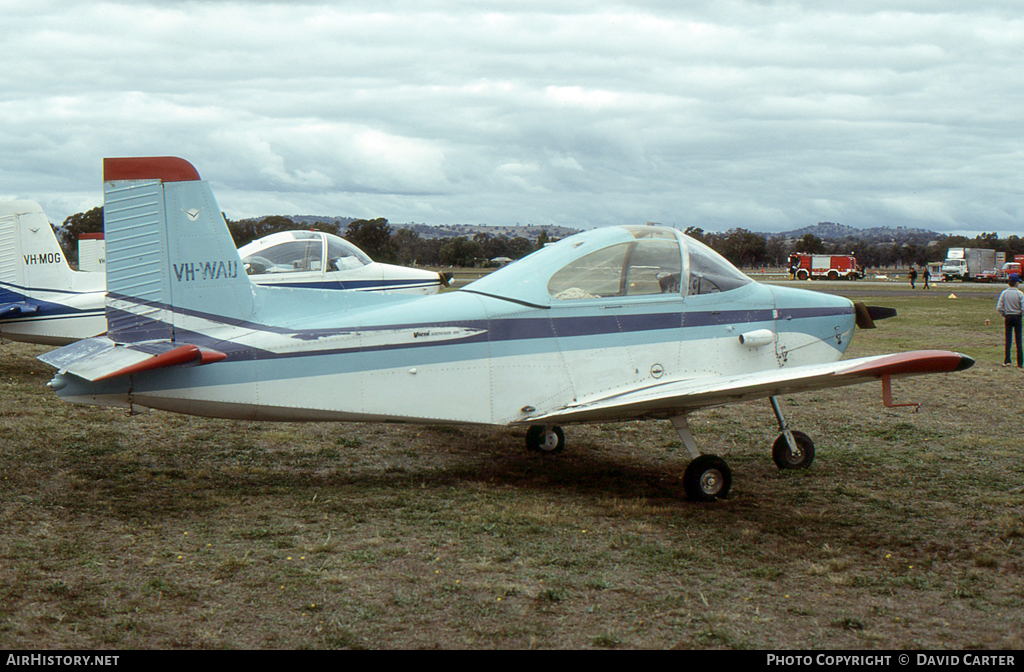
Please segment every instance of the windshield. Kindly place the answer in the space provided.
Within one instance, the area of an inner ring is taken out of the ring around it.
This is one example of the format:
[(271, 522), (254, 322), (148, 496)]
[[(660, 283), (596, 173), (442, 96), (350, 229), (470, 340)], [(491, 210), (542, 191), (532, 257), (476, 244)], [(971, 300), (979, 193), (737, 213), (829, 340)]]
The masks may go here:
[(753, 282), (723, 257), (709, 247), (693, 239), (688, 239), (689, 263), (688, 295), (710, 294), (732, 290)]
[(245, 257), (242, 261), (246, 272), (252, 275), (318, 271), (322, 271), (322, 242), (318, 237), (314, 239), (288, 241), (268, 247)]
[(680, 292), (681, 257), (678, 239), (670, 232), (631, 226), (630, 230), (638, 240), (611, 245), (574, 260), (555, 273), (548, 282), (548, 292), (553, 298), (561, 300), (674, 293)]
[(372, 263), (371, 259), (356, 246), (340, 237), (330, 234), (324, 234), (327, 242), (327, 271), (344, 270), (356, 268)]

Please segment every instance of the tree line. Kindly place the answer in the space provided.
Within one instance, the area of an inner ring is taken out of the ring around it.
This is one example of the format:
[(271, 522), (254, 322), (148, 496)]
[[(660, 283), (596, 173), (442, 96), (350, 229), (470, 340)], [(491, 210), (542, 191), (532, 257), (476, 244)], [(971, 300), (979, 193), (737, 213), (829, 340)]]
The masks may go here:
[[(360, 248), (375, 261), (405, 265), (436, 266), (481, 266), (497, 258), (518, 259), (552, 241), (543, 230), (537, 240), (485, 233), (447, 238), (424, 238), (412, 229), (393, 226), (384, 218), (354, 220), (344, 227), (332, 222), (300, 224), (284, 216), (270, 216), (259, 219), (225, 220), (237, 247), (275, 232), (300, 229), (325, 231), (345, 238)], [(961, 236), (942, 236), (931, 245), (911, 242), (846, 239), (835, 241), (825, 241), (809, 233), (798, 239), (787, 239), (779, 235), (759, 233), (736, 227), (724, 232), (706, 232), (698, 227), (688, 227), (686, 234), (710, 246), (740, 268), (785, 267), (792, 252), (816, 254), (854, 254), (861, 266), (887, 268), (942, 261), (948, 247), (979, 247), (1005, 252), (1010, 259), (1017, 254), (1024, 254), (1024, 239), (1014, 234), (1002, 240), (994, 233), (984, 233), (972, 238)], [(55, 232), (68, 260), (77, 261), (77, 240), (82, 233), (103, 232), (102, 206), (69, 216)]]
[[(274, 215), (258, 219), (235, 220), (225, 219), (236, 246), (241, 247), (252, 241), (274, 233), (299, 229), (324, 231), (347, 239), (366, 253), (374, 261), (404, 265), (437, 266), (473, 266), (486, 265), (491, 260), (503, 257), (514, 260), (531, 253), (551, 240), (543, 230), (536, 241), (521, 237), (478, 233), (470, 237), (462, 236), (451, 238), (423, 238), (416, 231), (404, 227), (392, 228), (387, 219), (355, 220), (342, 227), (333, 222), (297, 223), (287, 217)], [(103, 232), (103, 208), (99, 207), (69, 216), (55, 232), (67, 258), (73, 262), (77, 261), (77, 242), (81, 234)]]

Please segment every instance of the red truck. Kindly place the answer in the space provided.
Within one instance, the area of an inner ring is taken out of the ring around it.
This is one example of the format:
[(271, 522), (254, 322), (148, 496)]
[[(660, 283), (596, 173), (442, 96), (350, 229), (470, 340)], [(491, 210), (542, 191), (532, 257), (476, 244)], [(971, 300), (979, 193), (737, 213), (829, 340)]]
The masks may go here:
[(1013, 261), (1009, 261), (1000, 268), (998, 274), (998, 279), (1002, 281), (1006, 281), (1011, 273), (1016, 273), (1022, 276), (1022, 268), (1024, 268), (1024, 255), (1015, 255)]
[(796, 279), (802, 280), (813, 279), (823, 279), (836, 280), (843, 279), (856, 280), (864, 277), (863, 271), (857, 264), (854, 255), (816, 255), (801, 253), (794, 253), (789, 256), (789, 272)]

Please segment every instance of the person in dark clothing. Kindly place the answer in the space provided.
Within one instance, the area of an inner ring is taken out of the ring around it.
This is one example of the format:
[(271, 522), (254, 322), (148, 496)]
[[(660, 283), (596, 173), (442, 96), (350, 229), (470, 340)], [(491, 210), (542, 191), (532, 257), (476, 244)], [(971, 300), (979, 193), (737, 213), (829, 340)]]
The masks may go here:
[(926, 266), (923, 271), (923, 278), (924, 282), (923, 289), (929, 289), (929, 281), (931, 276), (929, 271)]
[(1024, 352), (1022, 352), (1022, 308), (1024, 308), (1024, 294), (1017, 287), (1021, 277), (1016, 273), (1011, 273), (1008, 279), (1009, 287), (1002, 292), (997, 301), (996, 310), (1004, 317), (1005, 331), (1004, 362), (1002, 366), (1006, 367), (1011, 366), (1011, 337), (1015, 340), (1017, 368), (1024, 366)]
[(910, 284), (912, 289), (915, 289), (915, 282), (917, 278), (917, 271), (911, 266), (908, 276)]

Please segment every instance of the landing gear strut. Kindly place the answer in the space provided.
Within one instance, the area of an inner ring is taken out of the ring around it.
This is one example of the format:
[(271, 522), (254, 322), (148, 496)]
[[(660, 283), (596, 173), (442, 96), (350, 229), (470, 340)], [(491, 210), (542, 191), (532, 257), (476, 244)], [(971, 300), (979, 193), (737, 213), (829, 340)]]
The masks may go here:
[(802, 432), (791, 430), (785, 421), (776, 397), (772, 396), (769, 400), (778, 422), (781, 433), (774, 443), (772, 452), (773, 460), (779, 469), (802, 469), (810, 466), (814, 458), (814, 444), (808, 435)]

